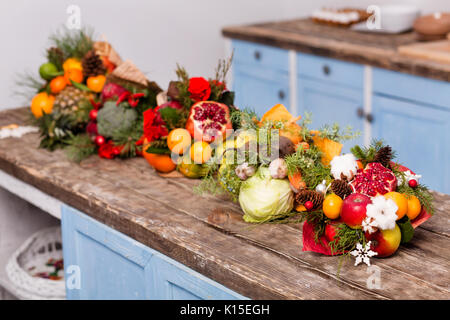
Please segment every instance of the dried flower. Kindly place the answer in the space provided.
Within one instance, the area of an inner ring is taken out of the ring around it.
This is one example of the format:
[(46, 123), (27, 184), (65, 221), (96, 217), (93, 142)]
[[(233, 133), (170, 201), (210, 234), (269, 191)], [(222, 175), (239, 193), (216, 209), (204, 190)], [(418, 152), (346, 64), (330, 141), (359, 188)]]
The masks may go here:
[(366, 210), (366, 215), (374, 220), (373, 225), (382, 230), (392, 229), (395, 228), (397, 217), (397, 213), (398, 207), (394, 201), (390, 199), (387, 199), (383, 196), (377, 196), (372, 199), (372, 203), (367, 205)]
[(331, 173), (335, 179), (341, 179), (343, 175), (349, 181), (353, 179), (356, 174), (358, 167), (357, 160), (353, 154), (349, 153), (350, 154), (345, 154), (340, 156), (336, 156), (332, 159), (330, 163), (331, 167)]

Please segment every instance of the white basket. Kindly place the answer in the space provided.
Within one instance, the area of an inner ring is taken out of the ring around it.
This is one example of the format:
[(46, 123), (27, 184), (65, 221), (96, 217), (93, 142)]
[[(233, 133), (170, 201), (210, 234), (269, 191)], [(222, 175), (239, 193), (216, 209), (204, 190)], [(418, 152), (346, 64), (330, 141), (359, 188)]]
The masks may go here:
[(48, 260), (52, 258), (58, 260), (63, 258), (61, 234), (61, 229), (59, 226), (41, 230), (34, 234), (21, 245), (14, 253), (9, 260), (6, 267), (6, 271), (9, 278), (17, 291), (12, 293), (23, 299), (66, 299), (65, 291), (64, 274), (63, 270), (60, 271), (62, 279), (56, 280), (45, 279), (32, 276), (28, 271), (31, 267), (44, 266)]

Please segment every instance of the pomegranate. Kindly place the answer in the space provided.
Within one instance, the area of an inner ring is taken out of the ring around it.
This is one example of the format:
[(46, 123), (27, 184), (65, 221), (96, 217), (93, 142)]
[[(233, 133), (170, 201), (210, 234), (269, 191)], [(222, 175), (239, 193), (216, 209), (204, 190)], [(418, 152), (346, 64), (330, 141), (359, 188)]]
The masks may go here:
[(360, 228), (363, 220), (366, 216), (366, 206), (372, 202), (370, 198), (366, 195), (359, 193), (353, 193), (345, 198), (342, 205), (341, 213), (340, 218), (342, 222), (346, 223), (349, 227), (354, 228)]
[(374, 162), (367, 165), (364, 170), (359, 169), (354, 179), (350, 184), (354, 192), (361, 193), (373, 197), (377, 195), (383, 195), (389, 192), (394, 191), (397, 185), (397, 180), (395, 176), (392, 171), (386, 168), (379, 163)]
[(107, 83), (104, 87), (102, 91), (101, 98), (103, 102), (104, 102), (111, 99), (118, 99), (123, 93), (127, 91), (125, 88), (117, 84), (113, 83)]
[(190, 133), (192, 137), (199, 139), (200, 137), (203, 141), (212, 142), (217, 138), (225, 135), (227, 129), (232, 129), (232, 124), (231, 124), (229, 108), (224, 104), (212, 101), (200, 101), (193, 105), (190, 111), (189, 117), (187, 121), (186, 128)]

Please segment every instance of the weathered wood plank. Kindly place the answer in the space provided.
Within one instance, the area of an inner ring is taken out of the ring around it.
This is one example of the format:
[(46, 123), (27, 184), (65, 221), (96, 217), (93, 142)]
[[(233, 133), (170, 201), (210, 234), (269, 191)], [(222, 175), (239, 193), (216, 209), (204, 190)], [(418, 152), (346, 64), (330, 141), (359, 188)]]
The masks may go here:
[[(374, 259), (374, 263), (381, 269), (382, 288), (372, 290), (366, 289), (367, 272), (365, 267), (354, 267), (349, 263), (344, 264), (339, 279), (336, 274), (339, 259), (301, 251), (301, 231), (299, 226), (273, 225), (256, 226), (243, 223), (238, 205), (214, 197), (201, 197), (193, 194), (192, 189), (198, 182), (194, 180), (161, 178), (141, 159), (108, 161), (93, 157), (85, 161), (79, 166), (67, 161), (61, 151), (52, 153), (37, 149), (38, 139), (37, 134), (31, 134), (19, 139), (0, 140), (0, 165), (1, 169), (88, 214), (94, 218), (169, 256), (236, 291), (251, 298), (330, 299), (350, 299), (355, 298), (374, 299), (395, 298), (410, 299), (449, 298), (449, 256), (448, 236), (449, 196), (438, 194), (436, 199), (437, 215), (418, 229), (414, 240), (390, 259)], [(25, 117), (23, 111), (0, 112), (0, 126), (12, 123), (20, 123)]]
[(450, 81), (450, 65), (401, 55), (397, 51), (397, 46), (415, 42), (415, 37), (413, 33), (409, 33), (398, 35), (381, 35), (356, 32), (350, 30), (315, 24), (308, 19), (239, 26), (225, 27), (222, 32), (225, 37), (254, 42), (287, 49), (291, 49), (306, 53), (334, 58), (357, 63), (364, 64), (444, 81)]

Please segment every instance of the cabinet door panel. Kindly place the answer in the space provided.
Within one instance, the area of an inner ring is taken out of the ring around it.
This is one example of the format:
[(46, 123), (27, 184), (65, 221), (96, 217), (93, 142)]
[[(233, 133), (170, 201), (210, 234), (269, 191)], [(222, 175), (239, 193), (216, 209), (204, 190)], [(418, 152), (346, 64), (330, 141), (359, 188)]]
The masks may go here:
[(363, 140), (363, 120), (357, 116), (357, 109), (363, 107), (363, 93), (359, 90), (328, 84), (313, 80), (306, 79), (300, 77), (298, 81), (299, 82), (298, 93), (299, 111), (302, 115), (306, 112), (312, 112), (313, 116), (312, 129), (319, 129), (325, 124), (331, 125), (335, 122), (339, 123), (342, 128), (350, 125), (354, 131), (361, 131), (361, 136), (357, 139), (348, 141), (344, 143), (343, 152), (348, 152), (353, 145), (358, 144), (362, 144)]
[(450, 143), (450, 112), (414, 103), (376, 95), (373, 100), (373, 110), (375, 118), (372, 131), (374, 138), (381, 138), (388, 142), (397, 152), (398, 161), (424, 177), (420, 181), (437, 191), (450, 193)]
[(282, 103), (289, 109), (289, 82), (287, 73), (275, 71), (268, 69), (235, 63), (234, 66), (234, 78), (233, 82), (234, 90), (236, 93), (236, 104), (240, 109), (248, 108), (256, 111), (259, 116), (261, 116), (270, 108), (276, 104)]
[(162, 299), (175, 300), (184, 299), (194, 300), (219, 299), (233, 300), (238, 299), (247, 299), (242, 296), (218, 284), (203, 276), (196, 273), (175, 261), (164, 256), (156, 255), (151, 262), (151, 267), (154, 279), (152, 283), (154, 286), (153, 292), (157, 292), (157, 298)]
[(81, 284), (80, 288), (67, 289), (67, 299), (247, 299), (242, 296), (166, 256), (108, 227), (72, 208), (64, 205), (62, 211), (62, 226), (64, 262), (67, 279), (74, 275), (67, 271), (72, 266), (78, 267)]

